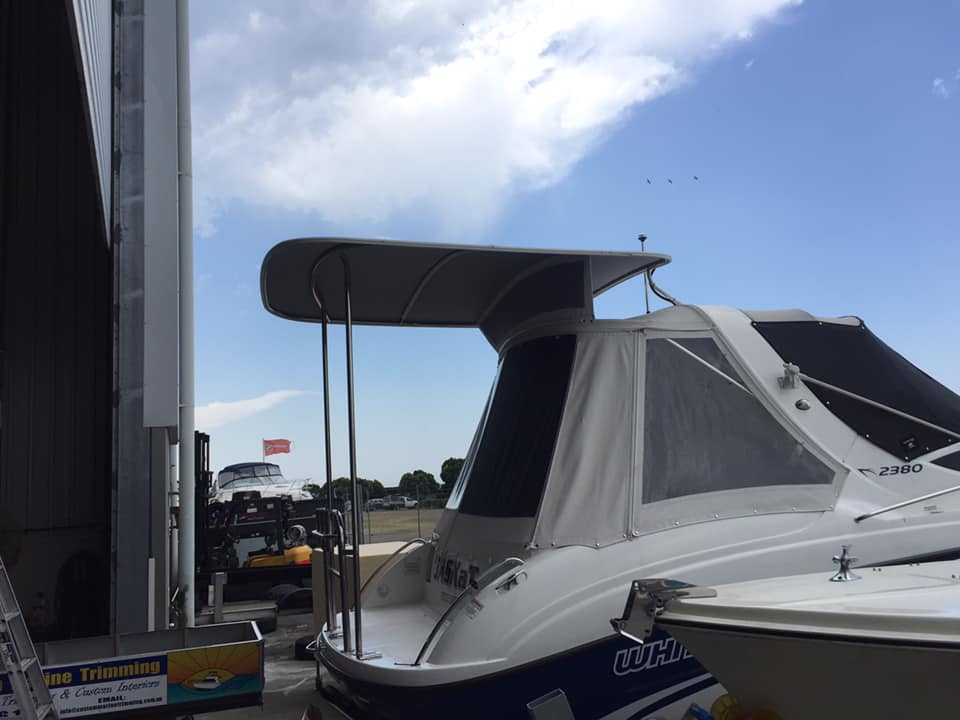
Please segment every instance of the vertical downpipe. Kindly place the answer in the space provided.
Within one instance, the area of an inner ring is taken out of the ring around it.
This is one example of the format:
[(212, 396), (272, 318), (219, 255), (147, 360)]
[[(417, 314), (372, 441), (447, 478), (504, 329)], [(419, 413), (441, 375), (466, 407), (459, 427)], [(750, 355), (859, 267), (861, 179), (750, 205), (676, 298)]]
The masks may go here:
[(354, 383), (351, 292), (351, 275), (349, 263), (345, 255), (341, 255), (344, 272), (345, 326), (347, 379), (349, 448), (349, 460), (351, 487), (352, 517), (352, 543), (354, 628), (355, 636), (355, 651), (357, 658), (362, 658), (362, 624), (360, 602), (360, 539), (359, 535), (361, 519), (360, 498), (358, 490), (356, 459), (356, 444)]
[(176, 0), (177, 60), (179, 255), (180, 398), (179, 417), (179, 541), (179, 580), (183, 589), (184, 625), (191, 628), (195, 623), (195, 479), (194, 434), (195, 427), (194, 326), (192, 199), (192, 160), (190, 92), (188, 0)]
[(179, 537), (178, 530), (175, 520), (175, 513), (179, 512), (178, 470), (177, 459), (178, 447), (170, 446), (168, 455), (170, 484), (168, 494), (170, 511), (168, 515), (169, 535), (170, 548), (169, 552), (170, 562), (170, 571), (169, 588), (179, 587)]

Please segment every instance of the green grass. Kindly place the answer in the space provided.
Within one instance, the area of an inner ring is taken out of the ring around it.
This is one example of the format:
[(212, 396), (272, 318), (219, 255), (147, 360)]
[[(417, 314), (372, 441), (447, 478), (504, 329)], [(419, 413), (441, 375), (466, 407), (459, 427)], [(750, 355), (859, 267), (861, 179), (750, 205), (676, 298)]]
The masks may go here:
[(422, 537), (430, 535), (442, 513), (442, 509), (423, 509), (419, 511), (420, 519), (420, 530), (418, 534), (418, 511), (414, 509), (402, 510), (379, 510), (364, 513), (363, 521), (365, 525), (369, 522), (370, 542), (380, 542), (412, 539), (418, 536)]

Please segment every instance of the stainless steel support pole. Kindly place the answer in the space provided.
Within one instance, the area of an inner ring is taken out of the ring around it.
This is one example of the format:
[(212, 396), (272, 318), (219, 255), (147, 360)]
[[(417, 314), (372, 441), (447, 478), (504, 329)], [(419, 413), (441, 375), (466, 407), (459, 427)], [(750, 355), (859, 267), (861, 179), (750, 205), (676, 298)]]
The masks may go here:
[(339, 513), (337, 517), (338, 555), (338, 580), (340, 592), (343, 646), (343, 652), (348, 655), (353, 649), (353, 640), (351, 636), (350, 614), (348, 609), (349, 605), (347, 586), (347, 575), (346, 542), (343, 518)]
[(351, 273), (349, 263), (345, 255), (341, 255), (344, 273), (345, 328), (346, 346), (349, 452), (349, 460), (352, 506), (352, 553), (353, 575), (352, 580), (353, 592), (355, 646), (354, 650), (358, 658), (362, 658), (362, 626), (360, 602), (360, 533), (361, 514), (359, 488), (357, 480), (356, 457), (356, 442), (354, 384), (351, 290)]
[[(326, 469), (327, 522), (326, 533), (331, 534), (334, 530), (332, 470), (329, 370), (328, 319), (325, 309), (321, 308), (323, 312), (322, 317), (322, 366), (324, 429), (324, 438)], [(328, 538), (324, 541), (323, 576), (328, 631), (334, 631), (338, 626), (335, 600), (333, 596), (330, 571), (334, 566), (333, 550), (336, 544)]]

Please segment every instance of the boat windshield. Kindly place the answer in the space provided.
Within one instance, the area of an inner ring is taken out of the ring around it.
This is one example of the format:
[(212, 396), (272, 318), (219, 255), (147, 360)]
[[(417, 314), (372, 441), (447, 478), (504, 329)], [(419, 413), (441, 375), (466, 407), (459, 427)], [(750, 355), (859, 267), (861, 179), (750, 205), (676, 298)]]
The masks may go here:
[[(785, 361), (798, 365), (802, 372), (816, 379), (954, 432), (960, 432), (960, 397), (916, 367), (880, 340), (861, 323), (856, 325), (815, 321), (769, 321), (752, 323), (754, 327)], [(915, 422), (908, 418), (812, 383), (810, 389), (838, 418), (871, 443), (893, 455), (907, 461), (955, 443), (955, 438), (938, 430)]]
[(286, 479), (281, 475), (268, 475), (266, 476), (244, 477), (237, 477), (221, 485), (221, 487), (239, 488), (244, 487), (254, 487), (266, 485), (272, 485), (287, 484)]
[(538, 338), (509, 349), (501, 362), (493, 394), (481, 423), (479, 442), (475, 442), (451, 499), (463, 513), (491, 517), (533, 517), (538, 509), (553, 455), (568, 388), (576, 344), (575, 335), (563, 335)]
[(272, 464), (256, 464), (247, 466), (226, 468), (219, 473), (218, 483), (221, 488), (227, 487), (236, 488), (278, 484), (287, 484), (286, 480), (282, 475), (279, 466)]

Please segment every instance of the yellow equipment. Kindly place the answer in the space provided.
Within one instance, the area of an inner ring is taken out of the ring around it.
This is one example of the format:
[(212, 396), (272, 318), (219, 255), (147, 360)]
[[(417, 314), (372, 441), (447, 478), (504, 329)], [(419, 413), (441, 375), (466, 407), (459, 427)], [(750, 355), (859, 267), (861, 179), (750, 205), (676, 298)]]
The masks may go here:
[(248, 568), (277, 567), (293, 565), (303, 565), (311, 563), (311, 548), (306, 545), (300, 545), (283, 550), (283, 554), (271, 554), (255, 555), (250, 557), (243, 563), (243, 567)]

